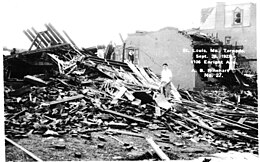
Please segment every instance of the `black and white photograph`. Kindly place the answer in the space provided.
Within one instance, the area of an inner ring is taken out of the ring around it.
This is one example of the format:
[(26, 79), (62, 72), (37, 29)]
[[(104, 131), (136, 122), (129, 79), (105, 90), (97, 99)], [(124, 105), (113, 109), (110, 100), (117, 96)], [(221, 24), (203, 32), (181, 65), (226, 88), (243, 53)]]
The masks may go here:
[(1, 99), (2, 109), (0, 117), (2, 161), (10, 162), (45, 161), (165, 161), (188, 162), (216, 162), (259, 161), (258, 100), (258, 48), (257, 27), (258, 23), (257, 0), (137, 0), (3, 0), (1, 12), (2, 21), (1, 32), (2, 57), (1, 64)]

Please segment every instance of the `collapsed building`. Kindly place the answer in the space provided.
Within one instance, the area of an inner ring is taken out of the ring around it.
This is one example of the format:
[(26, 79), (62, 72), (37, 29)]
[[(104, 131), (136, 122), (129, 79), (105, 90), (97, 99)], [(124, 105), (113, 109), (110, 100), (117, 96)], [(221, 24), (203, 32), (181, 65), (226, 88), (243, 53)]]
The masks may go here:
[[(234, 98), (234, 94), (226, 84), (227, 89), (218, 89), (197, 91), (181, 88), (171, 89), (171, 96), (166, 98), (159, 92), (160, 79), (150, 68), (140, 66), (126, 60), (125, 62), (113, 60), (115, 56), (114, 48), (109, 44), (105, 49), (104, 58), (99, 58), (95, 54), (100, 47), (78, 48), (65, 31), (66, 39), (50, 24), (45, 24), (47, 31), (39, 32), (35, 30), (33, 35), (31, 31), (24, 32), (33, 43), (28, 51), (14, 52), (8, 56), (4, 56), (4, 91), (5, 128), (6, 140), (12, 143), (16, 140), (42, 160), (50, 160), (42, 150), (51, 148), (55, 149), (47, 153), (51, 155), (60, 150), (76, 153), (66, 155), (67, 160), (76, 160), (80, 158), (87, 160), (138, 160), (151, 159), (156, 160), (187, 159), (212, 153), (233, 150), (258, 154), (258, 137), (257, 92), (254, 80), (248, 81), (241, 72), (234, 72), (232, 76), (238, 80), (230, 79), (232, 85), (237, 80), (239, 85), (244, 85), (249, 88), (242, 95), (239, 104)], [(206, 53), (200, 52), (200, 57), (196, 58), (196, 49), (204, 48), (209, 46), (218, 48), (223, 46), (205, 36), (195, 35), (174, 31), (190, 45), (188, 40), (193, 40), (194, 47), (190, 46), (189, 58), (199, 62)], [(209, 64), (197, 66), (186, 60), (188, 67), (193, 67), (198, 71), (197, 75), (203, 80), (204, 73), (198, 69), (209, 69)], [(54, 141), (38, 148), (33, 148), (32, 144), (41, 142), (40, 138), (47, 138), (54, 137), (49, 139)], [(96, 152), (86, 152), (88, 148), (102, 152), (102, 158), (96, 159)], [(136, 50), (136, 46), (126, 46), (125, 50)], [(121, 142), (129, 136), (134, 137), (129, 141)], [(55, 141), (55, 137), (67, 139)], [(221, 84), (221, 79), (212, 77)], [(72, 143), (75, 138), (81, 142)], [(61, 160), (60, 156), (53, 160)], [(226, 68), (227, 64), (220, 68)], [(201, 149), (202, 145), (207, 149)], [(195, 147), (192, 151), (189, 147)], [(217, 57), (213, 59), (221, 59)]]

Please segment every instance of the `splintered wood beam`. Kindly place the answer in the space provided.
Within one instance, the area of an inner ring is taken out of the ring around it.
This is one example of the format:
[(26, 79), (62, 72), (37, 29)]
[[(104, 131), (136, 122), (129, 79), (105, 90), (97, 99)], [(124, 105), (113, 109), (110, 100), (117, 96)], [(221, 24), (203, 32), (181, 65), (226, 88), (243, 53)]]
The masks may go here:
[(41, 36), (47, 41), (48, 45), (51, 41), (46, 34), (47, 31), (38, 32), (42, 35)]
[(160, 148), (154, 141), (152, 137), (147, 137), (146, 140), (152, 147), (156, 153), (161, 159), (162, 160), (166, 161), (170, 161), (170, 159)]
[(47, 29), (55, 39), (57, 43), (62, 43), (62, 41), (52, 29), (53, 28), (50, 28), (46, 23), (45, 26)]
[(229, 119), (221, 118), (223, 119), (215, 117), (196, 111), (191, 111), (202, 116), (212, 119), (222, 122), (224, 124), (225, 124), (237, 127), (244, 130), (252, 130), (257, 131), (259, 130), (253, 127), (247, 126), (240, 123), (235, 122), (231, 122), (227, 120)]
[[(38, 43), (26, 32), (28, 31), (23, 30), (23, 32), (32, 43), (32, 46), (35, 44), (35, 46), (38, 50), (39, 46)], [(34, 41), (35, 43), (33, 43)]]
[(36, 40), (31, 37), (27, 32), (28, 31), (23, 30), (23, 32), (28, 38), (32, 43), (31, 47), (28, 49), (31, 49), (33, 45), (38, 49), (39, 49), (39, 45), (37, 41), (36, 43)]
[(23, 147), (18, 144), (12, 140), (6, 137), (5, 136), (5, 140), (10, 143), (12, 144), (23, 151), (28, 155), (34, 159), (39, 162), (43, 162), (43, 160), (42, 160), (35, 155), (31, 152), (27, 150)]
[(34, 39), (36, 39), (36, 41), (41, 48), (44, 48), (44, 44), (43, 46), (42, 43), (35, 37), (37, 36), (33, 36), (35, 35), (28, 29), (27, 30), (28, 34)]
[(174, 115), (179, 117), (180, 118), (185, 120), (193, 124), (198, 126), (199, 127), (214, 133), (215, 133), (215, 134), (231, 139), (229, 138), (234, 139), (234, 137), (232, 135), (225, 132), (223, 132), (219, 131), (207, 126), (202, 125), (199, 123), (193, 120), (186, 117), (173, 112), (171, 113), (174, 114)]
[(71, 39), (67, 33), (63, 30), (64, 35), (66, 36), (73, 46), (74, 45), (76, 47), (77, 47), (73, 40)]
[(34, 33), (38, 36), (41, 41), (41, 43), (42, 41), (46, 48), (47, 46), (48, 48), (48, 42), (46, 42), (46, 40), (40, 35), (42, 34), (39, 34), (33, 27), (31, 28)]
[(24, 75), (24, 80), (31, 83), (35, 85), (42, 86), (46, 86), (48, 83), (41, 79), (33, 76), (27, 75), (25, 77)]
[(223, 117), (215, 114), (213, 114), (213, 117), (218, 118), (219, 118), (220, 121), (221, 119), (225, 121), (226, 122), (228, 122), (236, 124), (241, 126), (246, 127), (252, 130), (257, 131), (258, 131), (258, 129), (248, 125), (244, 124), (238, 123), (228, 118)]
[(29, 49), (27, 50), (30, 51), (31, 50), (33, 46), (36, 46), (37, 49), (38, 47), (38, 45), (36, 43), (36, 42), (38, 35), (37, 35), (34, 40), (33, 40), (31, 45)]
[(45, 33), (47, 37), (51, 40), (52, 44), (58, 45), (56, 44), (58, 44), (56, 40), (54, 40), (56, 39), (52, 37), (54, 36), (52, 36), (50, 31), (46, 30)]
[(27, 32), (28, 31), (23, 30), (23, 32), (28, 38), (32, 43), (34, 40)]
[(62, 36), (55, 28), (51, 23), (49, 23), (49, 27), (53, 30), (62, 41), (63, 43), (67, 43), (67, 42)]
[(112, 114), (118, 116), (128, 119), (141, 123), (150, 124), (151, 122), (138, 118), (137, 118), (127, 115), (111, 110), (101, 110), (104, 112)]
[(15, 114), (9, 118), (7, 119), (10, 120), (17, 117), (17, 116), (21, 116), (19, 115), (23, 114), (29, 110), (23, 110)]
[(177, 124), (190, 131), (194, 129), (192, 128), (191, 128), (188, 126), (184, 124), (179, 121), (175, 120), (172, 118), (170, 118), (171, 121)]
[(44, 102), (43, 104), (51, 106), (54, 105), (66, 102), (75, 100), (84, 98), (86, 96), (82, 95), (76, 95), (78, 96), (74, 96), (66, 98), (59, 100), (47, 102)]

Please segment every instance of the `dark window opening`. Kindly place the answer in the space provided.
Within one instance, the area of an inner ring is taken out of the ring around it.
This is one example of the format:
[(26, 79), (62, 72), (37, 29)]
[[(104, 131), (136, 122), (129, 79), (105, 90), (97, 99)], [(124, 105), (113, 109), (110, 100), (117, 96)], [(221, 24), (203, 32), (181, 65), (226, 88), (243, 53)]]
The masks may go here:
[(230, 45), (231, 43), (231, 36), (226, 36), (225, 39), (225, 43), (226, 45)]
[(234, 24), (241, 24), (242, 22), (242, 10), (240, 8), (236, 8), (234, 11)]

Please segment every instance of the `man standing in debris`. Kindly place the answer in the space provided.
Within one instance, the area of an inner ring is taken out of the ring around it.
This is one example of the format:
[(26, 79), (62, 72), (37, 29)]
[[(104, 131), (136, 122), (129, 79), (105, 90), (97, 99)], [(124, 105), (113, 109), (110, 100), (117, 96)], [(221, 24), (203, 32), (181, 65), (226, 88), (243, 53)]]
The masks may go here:
[(168, 67), (168, 64), (166, 63), (163, 64), (163, 69), (161, 73), (161, 93), (162, 93), (166, 96), (164, 97), (169, 97), (171, 88), (172, 73), (171, 71)]

